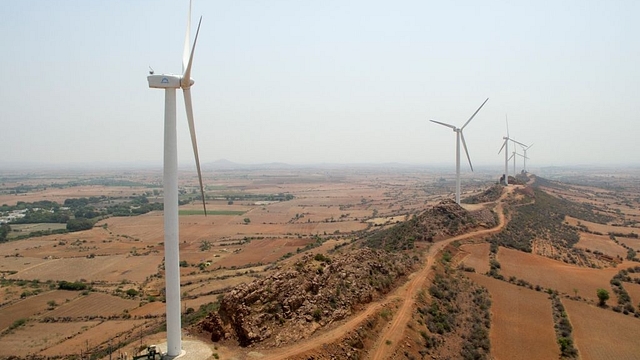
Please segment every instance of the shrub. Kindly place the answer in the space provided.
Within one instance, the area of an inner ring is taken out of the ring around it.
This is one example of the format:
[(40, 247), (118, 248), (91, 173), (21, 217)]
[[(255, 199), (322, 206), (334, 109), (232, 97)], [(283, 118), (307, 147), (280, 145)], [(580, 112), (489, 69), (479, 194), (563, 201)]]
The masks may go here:
[(87, 285), (85, 283), (79, 282), (74, 282), (60, 281), (57, 287), (61, 290), (79, 291), (87, 289)]
[(606, 302), (609, 298), (609, 293), (607, 290), (600, 288), (596, 291), (599, 302), (599, 306), (605, 306)]

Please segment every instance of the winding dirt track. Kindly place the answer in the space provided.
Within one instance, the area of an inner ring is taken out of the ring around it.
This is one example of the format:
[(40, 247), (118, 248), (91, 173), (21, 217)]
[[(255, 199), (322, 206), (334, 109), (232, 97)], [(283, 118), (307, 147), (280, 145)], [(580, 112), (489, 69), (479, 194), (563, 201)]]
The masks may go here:
[[(375, 345), (369, 353), (368, 359), (389, 359), (394, 351), (397, 345), (401, 340), (405, 329), (411, 317), (413, 307), (417, 293), (423, 286), (431, 270), (437, 254), (441, 250), (450, 243), (457, 240), (463, 240), (475, 237), (489, 235), (501, 231), (505, 224), (505, 219), (501, 202), (495, 209), (499, 216), (499, 224), (494, 228), (476, 231), (451, 238), (434, 244), (428, 251), (426, 265), (419, 272), (412, 274), (412, 279), (406, 284), (396, 291), (404, 300), (397, 314), (395, 314), (393, 320), (380, 335)], [(386, 345), (387, 341), (391, 341), (391, 345)]]
[[(401, 301), (400, 306), (392, 321), (383, 331), (378, 338), (375, 345), (369, 351), (367, 359), (389, 359), (402, 338), (404, 330), (411, 317), (413, 306), (417, 292), (422, 288), (430, 272), (437, 253), (450, 243), (457, 240), (463, 240), (475, 237), (488, 235), (501, 231), (505, 224), (505, 218), (503, 213), (501, 200), (507, 194), (505, 192), (494, 209), (499, 217), (499, 223), (495, 228), (480, 230), (457, 236), (434, 244), (430, 247), (426, 256), (426, 263), (422, 268), (409, 276), (409, 281), (397, 289), (384, 299), (371, 303), (361, 312), (340, 326), (304, 341), (299, 342), (293, 345), (281, 348), (269, 353), (265, 351), (261, 359), (268, 360), (285, 359), (297, 356), (318, 348), (325, 344), (335, 342), (341, 338), (348, 332), (355, 329), (369, 316), (382, 309), (384, 305), (397, 301)], [(386, 344), (391, 341), (390, 345)]]

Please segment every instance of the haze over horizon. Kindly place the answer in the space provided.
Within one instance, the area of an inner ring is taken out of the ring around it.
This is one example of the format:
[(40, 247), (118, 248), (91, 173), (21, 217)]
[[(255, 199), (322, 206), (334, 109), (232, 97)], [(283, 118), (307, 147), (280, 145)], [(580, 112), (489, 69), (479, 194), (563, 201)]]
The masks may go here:
[[(640, 68), (640, 43), (635, 40), (640, 28), (636, 18), (640, 3), (632, 1), (548, 1), (514, 4), (500, 1), (441, 3), (405, 1), (392, 5), (382, 1), (268, 2), (210, 2), (195, 0), (193, 4), (192, 40), (199, 14), (204, 17), (193, 64), (193, 101), (201, 163), (206, 164), (222, 159), (244, 164), (274, 163), (305, 164), (387, 163), (449, 165), (455, 173), (455, 135), (451, 130), (429, 122), (431, 118), (461, 127), (487, 97), (489, 101), (464, 131), (473, 166), (502, 166), (505, 157), (498, 154), (508, 114), (510, 135), (523, 143), (536, 145), (529, 151), (528, 167), (579, 165), (640, 165), (640, 157), (635, 147), (640, 128)], [(0, 35), (5, 55), (0, 61), (0, 72), (5, 84), (0, 91), (0, 126), (2, 133), (0, 164), (162, 164), (164, 92), (149, 88), (146, 79), (149, 64), (157, 73), (180, 73), (188, 1), (51, 2), (36, 0), (4, 3)], [(178, 93), (178, 137), (180, 166), (193, 166), (193, 157), (181, 97)], [(463, 154), (460, 165), (464, 174), (470, 172)]]

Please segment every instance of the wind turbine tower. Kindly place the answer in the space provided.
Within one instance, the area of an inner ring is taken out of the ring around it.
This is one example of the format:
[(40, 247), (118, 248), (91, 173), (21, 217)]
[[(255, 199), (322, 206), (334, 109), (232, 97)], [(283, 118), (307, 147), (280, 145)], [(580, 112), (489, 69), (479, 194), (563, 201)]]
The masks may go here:
[[(503, 137), (504, 142), (499, 151), (498, 154), (504, 149), (505, 151), (505, 158), (504, 177), (505, 185), (508, 186), (508, 163), (510, 159), (508, 151), (508, 142), (511, 141), (514, 143), (514, 147), (515, 149), (515, 144), (519, 144), (525, 146), (525, 145), (511, 138), (510, 139), (508, 124), (507, 116), (505, 115), (506, 124), (507, 132), (507, 136)], [(514, 150), (512, 157), (514, 157), (514, 165), (515, 163), (515, 152)], [(514, 176), (515, 174), (515, 167), (514, 169)]]
[(489, 98), (487, 98), (482, 104), (460, 129), (455, 126), (434, 120), (429, 120), (432, 122), (451, 128), (456, 134), (456, 191), (455, 200), (457, 204), (460, 204), (460, 142), (461, 140), (472, 171), (473, 169), (470, 158), (467, 148), (463, 133), (463, 130), (475, 116), (485, 104)]
[(179, 243), (178, 196), (176, 112), (176, 89), (182, 88), (183, 92), (187, 117), (199, 181), (205, 216), (206, 212), (205, 198), (196, 138), (190, 89), (194, 82), (191, 78), (191, 71), (195, 47), (202, 19), (201, 17), (192, 47), (189, 40), (191, 21), (191, 4), (190, 2), (188, 16), (181, 75), (171, 74), (162, 74), (154, 75), (152, 70), (147, 78), (150, 88), (165, 89), (164, 124), (164, 167), (163, 178), (164, 200), (164, 239), (166, 283), (167, 356), (172, 359), (182, 354), (180, 298)]
[[(523, 155), (516, 152), (514, 148), (514, 150), (509, 158), (509, 160), (513, 158), (513, 174), (514, 178), (515, 178), (517, 174), (516, 165), (516, 157), (519, 156), (523, 156)], [(515, 146), (514, 147), (515, 149)]]

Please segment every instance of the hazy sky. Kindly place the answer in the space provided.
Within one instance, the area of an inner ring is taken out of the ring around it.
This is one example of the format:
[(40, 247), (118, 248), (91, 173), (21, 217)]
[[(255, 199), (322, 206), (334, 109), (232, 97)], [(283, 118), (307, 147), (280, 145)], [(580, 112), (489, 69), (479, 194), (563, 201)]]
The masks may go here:
[[(222, 158), (241, 163), (287, 162), (292, 164), (313, 163), (395, 162), (454, 166), (455, 136), (451, 130), (427, 121), (435, 119), (461, 126), (488, 96), (490, 100), (464, 131), (474, 165), (500, 165), (504, 158), (498, 154), (508, 113), (511, 137), (534, 146), (529, 152), (531, 166), (584, 164), (640, 164), (637, 140), (640, 133), (640, 1), (299, 1), (194, 1), (192, 34), (199, 15), (204, 16), (192, 72), (196, 82), (192, 90), (201, 161), (205, 164)], [(3, 1), (0, 16), (0, 79), (0, 163), (105, 164), (136, 162), (162, 164), (164, 91), (149, 88), (146, 79), (149, 64), (159, 73), (180, 73), (188, 1), (31, 1)], [(180, 90), (178, 94), (179, 159), (186, 166), (193, 162)]]

